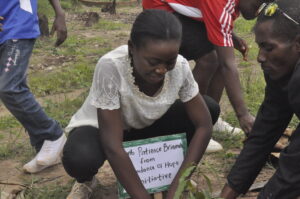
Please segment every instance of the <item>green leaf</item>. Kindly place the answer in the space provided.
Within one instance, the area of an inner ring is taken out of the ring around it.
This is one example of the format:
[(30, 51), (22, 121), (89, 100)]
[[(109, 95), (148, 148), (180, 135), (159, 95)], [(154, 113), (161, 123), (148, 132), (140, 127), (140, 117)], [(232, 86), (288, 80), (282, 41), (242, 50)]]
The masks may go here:
[(189, 198), (187, 199), (196, 199), (196, 198), (193, 193), (189, 192)]
[(202, 174), (205, 179), (208, 186), (210, 192), (212, 192), (212, 187), (210, 179), (204, 174)]
[(188, 167), (183, 171), (183, 173), (181, 175), (180, 180), (179, 178), (179, 182), (181, 179), (184, 180), (189, 176), (190, 176), (192, 172), (193, 172), (196, 167), (197, 166), (193, 165)]
[(178, 180), (180, 181), (176, 191), (175, 194), (174, 199), (180, 199), (180, 198), (182, 194), (185, 189), (187, 182), (188, 181), (182, 181)]
[(187, 180), (187, 185), (186, 186), (188, 191), (193, 192), (191, 193), (196, 193), (197, 191), (197, 187), (193, 184), (191, 180)]
[(203, 192), (205, 196), (205, 199), (212, 199), (210, 192), (206, 190), (203, 191)]
[(198, 192), (195, 194), (196, 198), (197, 199), (205, 199), (205, 196), (202, 192)]
[(180, 199), (180, 197), (185, 189), (186, 189), (187, 183), (187, 182), (186, 178), (191, 175), (191, 174), (194, 170), (197, 167), (194, 165), (192, 165), (188, 167), (182, 172), (180, 179), (179, 177), (179, 184), (175, 193), (174, 199)]

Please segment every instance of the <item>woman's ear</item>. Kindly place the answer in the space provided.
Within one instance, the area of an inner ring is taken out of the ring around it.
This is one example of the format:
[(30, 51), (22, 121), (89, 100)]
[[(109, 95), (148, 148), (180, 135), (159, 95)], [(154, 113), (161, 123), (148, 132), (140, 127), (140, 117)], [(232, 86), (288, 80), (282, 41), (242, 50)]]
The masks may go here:
[(132, 41), (130, 40), (128, 40), (128, 47), (131, 48), (132, 48), (133, 44), (132, 46)]
[(128, 53), (130, 58), (132, 56), (133, 46), (134, 48), (132, 41), (130, 40), (128, 40)]

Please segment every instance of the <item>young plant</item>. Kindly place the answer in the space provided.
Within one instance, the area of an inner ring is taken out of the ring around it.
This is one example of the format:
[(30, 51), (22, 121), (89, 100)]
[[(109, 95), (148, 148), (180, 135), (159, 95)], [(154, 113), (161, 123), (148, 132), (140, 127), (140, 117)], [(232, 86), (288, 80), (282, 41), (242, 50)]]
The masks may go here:
[(200, 172), (198, 173), (204, 178), (206, 183), (208, 187), (208, 191), (207, 189), (202, 189), (198, 190), (197, 187), (197, 183), (193, 181), (190, 177), (192, 173), (195, 170), (196, 166), (194, 165), (190, 165), (192, 166), (187, 167), (182, 174), (179, 180), (179, 184), (177, 189), (175, 195), (174, 199), (220, 199), (222, 198), (212, 196), (212, 187), (210, 179), (209, 179), (204, 173)]

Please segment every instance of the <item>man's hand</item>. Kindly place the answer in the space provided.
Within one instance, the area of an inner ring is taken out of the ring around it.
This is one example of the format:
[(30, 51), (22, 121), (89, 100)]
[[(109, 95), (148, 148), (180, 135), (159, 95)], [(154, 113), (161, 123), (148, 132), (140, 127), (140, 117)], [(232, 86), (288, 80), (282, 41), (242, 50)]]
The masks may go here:
[(246, 41), (239, 37), (235, 34), (232, 34), (233, 41), (234, 45), (234, 48), (238, 50), (242, 55), (243, 56), (243, 60), (246, 61), (248, 60), (248, 53), (249, 49), (247, 44)]
[(55, 46), (59, 46), (60, 45), (66, 40), (67, 36), (67, 29), (65, 20), (65, 16), (63, 13), (59, 15), (56, 15), (53, 25), (51, 30), (50, 35), (54, 35), (55, 31), (57, 34), (57, 39), (55, 45)]
[(221, 193), (220, 197), (226, 199), (236, 199), (239, 195), (239, 193), (238, 193), (231, 188), (227, 183), (223, 188)]
[(244, 132), (247, 137), (248, 137), (248, 136), (252, 129), (253, 123), (254, 125), (255, 117), (248, 113), (247, 114), (240, 116), (238, 116), (238, 118), (240, 126)]
[(61, 7), (59, 0), (49, 0), (49, 1), (55, 12), (55, 19), (51, 30), (50, 35), (53, 35), (55, 32), (56, 30), (57, 34), (57, 39), (55, 45), (55, 46), (59, 46), (61, 44), (66, 40), (67, 36), (67, 29), (65, 19), (65, 15), (63, 10)]
[[(2, 28), (2, 23), (0, 23), (0, 33), (3, 29)], [(0, 21), (4, 20), (4, 19), (1, 15), (0, 17)]]

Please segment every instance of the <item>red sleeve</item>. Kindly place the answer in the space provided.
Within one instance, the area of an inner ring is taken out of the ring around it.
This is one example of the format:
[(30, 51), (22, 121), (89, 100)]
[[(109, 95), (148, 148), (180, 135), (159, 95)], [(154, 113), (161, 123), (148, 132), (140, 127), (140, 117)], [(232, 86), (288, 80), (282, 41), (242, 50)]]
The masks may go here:
[(208, 38), (214, 45), (221, 46), (233, 47), (232, 35), (233, 25), (234, 20), (238, 14), (237, 6), (238, 2), (235, 0), (201, 0), (200, 5), (203, 16), (203, 20), (205, 24), (207, 30)]

